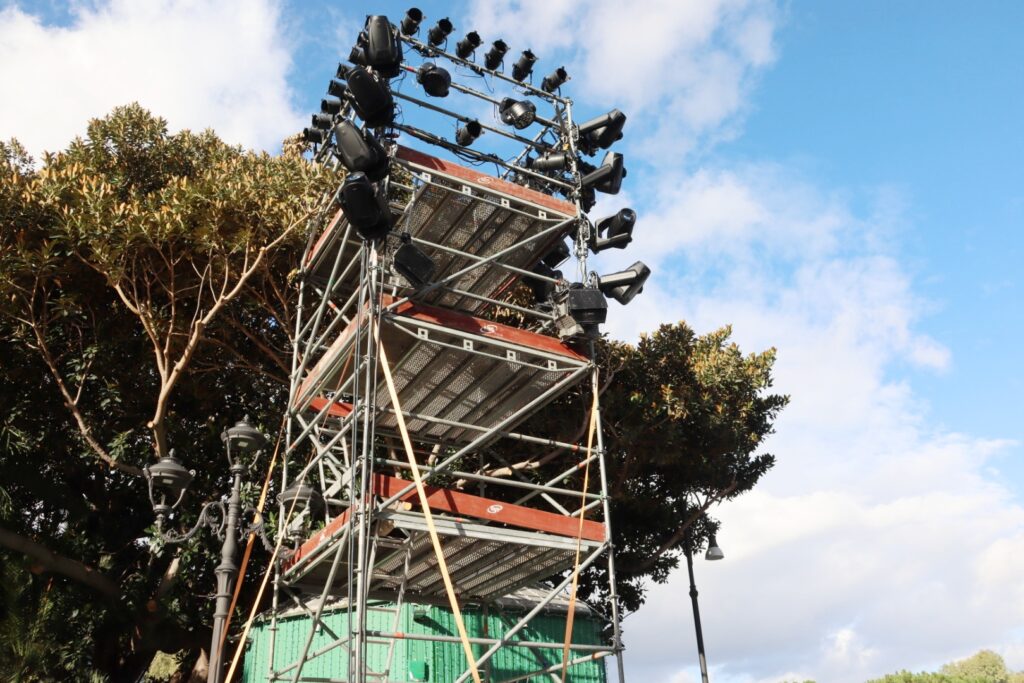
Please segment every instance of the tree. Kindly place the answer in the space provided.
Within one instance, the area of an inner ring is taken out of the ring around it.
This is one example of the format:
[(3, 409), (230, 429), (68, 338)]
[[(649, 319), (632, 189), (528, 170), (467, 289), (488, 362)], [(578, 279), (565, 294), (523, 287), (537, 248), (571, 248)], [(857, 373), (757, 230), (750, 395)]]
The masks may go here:
[[(200, 504), (227, 488), (219, 432), (247, 411), (268, 432), (276, 433), (286, 403), (295, 273), (311, 223), (340, 178), (293, 152), (279, 157), (249, 153), (222, 143), (212, 132), (169, 134), (165, 122), (132, 105), (90, 123), (86, 135), (36, 168), (15, 143), (0, 145), (0, 353), (4, 380), (0, 393), (0, 460), (7, 514), (0, 519), (0, 558), (27, 581), (26, 599), (39, 615), (45, 587), (50, 620), (74, 630), (66, 657), (47, 647), (28, 674), (95, 669), (117, 680), (136, 680), (158, 650), (188, 652), (181, 664), (188, 668), (208, 642), (209, 604), (203, 599), (213, 582), (211, 545), (199, 538), (173, 551), (153, 552), (151, 512), (139, 470), (174, 447), (198, 476), (178, 522), (189, 526)], [(729, 339), (729, 327), (700, 337), (681, 322), (664, 326), (635, 345), (601, 341), (598, 346), (621, 595), (626, 610), (640, 607), (645, 579), (664, 580), (687, 546), (698, 547), (717, 524), (701, 515), (713, 505), (750, 489), (773, 463), (772, 455), (756, 454), (787, 398), (769, 393), (774, 350), (746, 356)], [(564, 452), (520, 445), (491, 447), (510, 464), (481, 468), (494, 476), (520, 475), (542, 480), (564, 467)], [(582, 387), (532, 419), (532, 428), (574, 442), (585, 438), (589, 397)], [(605, 568), (593, 567), (580, 584), (584, 597), (602, 598)], [(256, 554), (249, 580), (258, 581), (266, 560)], [(252, 463), (252, 472), (264, 472), (266, 463)]]
[(0, 398), (0, 463), (13, 513), (0, 524), (0, 542), (6, 560), (27, 563), (60, 594), (79, 602), (92, 620), (83, 637), (68, 639), (83, 648), (80, 656), (115, 679), (135, 680), (158, 647), (202, 646), (208, 605), (200, 598), (211, 584), (212, 565), (203, 544), (197, 541), (175, 553), (151, 554), (148, 530), (152, 517), (140, 468), (154, 456), (165, 456), (172, 444), (187, 445), (189, 463), (215, 462), (216, 467), (198, 467), (197, 496), (214, 496), (226, 479), (217, 433), (247, 410), (274, 433), (282, 400), (280, 352), (289, 345), (287, 275), (295, 268), (308, 222), (338, 178), (294, 154), (280, 157), (250, 153), (223, 143), (211, 132), (169, 134), (166, 123), (133, 105), (89, 123), (87, 135), (59, 154), (46, 156), (38, 171), (16, 143), (0, 145), (0, 351), (6, 380)]
[(1024, 672), (1009, 673), (1002, 656), (990, 650), (981, 650), (970, 657), (943, 665), (939, 672), (933, 673), (928, 672), (912, 673), (905, 670), (870, 681), (867, 683), (1018, 683), (1024, 680)]

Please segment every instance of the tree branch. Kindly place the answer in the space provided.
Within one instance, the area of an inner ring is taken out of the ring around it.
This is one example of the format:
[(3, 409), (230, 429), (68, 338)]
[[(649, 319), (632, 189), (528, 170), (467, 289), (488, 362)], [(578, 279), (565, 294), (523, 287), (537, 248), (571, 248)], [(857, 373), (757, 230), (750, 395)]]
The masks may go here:
[(58, 555), (37, 542), (0, 527), (0, 545), (31, 558), (53, 573), (61, 574), (95, 590), (108, 598), (117, 599), (121, 593), (120, 587), (115, 581), (91, 567), (79, 561)]

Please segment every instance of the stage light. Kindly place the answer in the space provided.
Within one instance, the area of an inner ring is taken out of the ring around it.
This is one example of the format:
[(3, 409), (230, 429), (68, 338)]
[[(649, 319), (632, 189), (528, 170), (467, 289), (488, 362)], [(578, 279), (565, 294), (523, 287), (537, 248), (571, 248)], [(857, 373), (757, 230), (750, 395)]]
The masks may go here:
[(366, 175), (360, 171), (349, 174), (343, 183), (340, 198), (341, 207), (347, 219), (364, 240), (371, 241), (379, 239), (387, 235), (391, 227), (390, 211), (384, 198), (378, 194)]
[(303, 128), (303, 140), (308, 143), (314, 143), (319, 144), (323, 143), (327, 136), (327, 131), (315, 128)]
[(530, 100), (515, 100), (511, 98), (504, 98), (499, 105), (499, 114), (503, 123), (510, 125), (519, 130), (527, 128), (534, 122), (536, 115), (536, 106)]
[(334, 126), (335, 153), (349, 172), (363, 172), (371, 182), (380, 180), (387, 175), (389, 168), (389, 160), (386, 152), (377, 139), (373, 136), (364, 134), (353, 122), (347, 119), (342, 119)]
[(519, 59), (513, 66), (512, 71), (512, 76), (515, 80), (524, 81), (532, 72), (533, 66), (537, 59), (530, 49), (523, 51)]
[[(530, 289), (534, 299), (535, 303), (542, 303), (550, 299), (556, 288), (556, 283), (547, 280), (534, 277), (527, 276), (522, 280)], [(558, 279), (562, 279), (563, 275), (561, 271), (554, 270), (542, 261), (536, 264), (531, 270), (534, 274), (547, 278)]]
[(571, 256), (571, 251), (569, 246), (564, 240), (560, 240), (541, 258), (541, 262), (552, 268), (556, 268)]
[(547, 152), (536, 158), (527, 157), (527, 167), (533, 170), (540, 171), (553, 171), (565, 169), (567, 165), (568, 158), (565, 152)]
[(353, 100), (353, 105), (358, 115), (371, 127), (377, 127), (390, 124), (394, 117), (394, 104), (392, 96), (387, 86), (376, 78), (366, 70), (357, 66), (350, 70), (348, 76), (348, 88)]
[(409, 9), (400, 24), (400, 29), (402, 34), (408, 36), (414, 35), (418, 30), (420, 24), (424, 17), (422, 11), (414, 7)]
[(597, 221), (594, 231), (591, 233), (589, 245), (594, 254), (612, 248), (625, 248), (632, 240), (632, 234), (636, 219), (636, 213), (632, 209), (624, 208), (615, 214), (603, 218)]
[(499, 39), (492, 44), (490, 49), (485, 55), (485, 67), (490, 70), (495, 71), (501, 66), (504, 56), (509, 48), (503, 40)]
[(564, 67), (560, 67), (543, 79), (541, 88), (546, 92), (552, 93), (563, 85), (569, 78), (568, 74)]
[(332, 114), (312, 114), (312, 126), (317, 129), (328, 130), (332, 127), (334, 123)]
[(401, 45), (387, 17), (382, 15), (372, 15), (367, 18), (365, 28), (361, 36), (365, 36), (364, 55), (365, 63), (382, 76), (390, 78), (398, 75), (402, 58)]
[(428, 31), (428, 42), (430, 46), (437, 47), (444, 43), (448, 36), (452, 31), (454, 27), (449, 18), (441, 18), (437, 24)]
[(614, 109), (608, 113), (590, 120), (578, 126), (579, 144), (580, 149), (588, 154), (593, 154), (598, 149), (607, 149), (616, 141), (622, 138), (622, 131), (627, 118), (619, 109)]
[(466, 147), (470, 146), (483, 132), (481, 124), (476, 120), (471, 120), (466, 122), (464, 126), (460, 127), (456, 130), (456, 142), (460, 145)]
[(393, 263), (395, 270), (407, 280), (413, 288), (418, 289), (430, 283), (433, 277), (436, 267), (434, 260), (414, 245), (406, 232), (402, 237), (404, 243), (395, 251)]
[(599, 277), (599, 290), (624, 305), (630, 303), (636, 295), (640, 293), (651, 272), (650, 268), (642, 262), (638, 261), (625, 270), (605, 276)]
[(340, 99), (345, 97), (348, 89), (346, 84), (340, 81), (332, 79), (330, 83), (327, 91), (329, 95), (336, 97)]
[(482, 41), (478, 33), (474, 31), (470, 31), (456, 46), (456, 54), (460, 59), (468, 60), (473, 53), (480, 45)]
[(416, 81), (422, 85), (427, 95), (435, 97), (448, 97), (451, 81), (451, 77), (448, 71), (430, 62), (426, 62), (417, 69)]
[(347, 80), (348, 76), (351, 71), (352, 67), (347, 64), (343, 63), (339, 63), (337, 69), (336, 73), (335, 78), (342, 80)]
[(599, 325), (605, 322), (607, 317), (607, 302), (604, 295), (599, 289), (577, 283), (555, 296), (555, 327), (560, 339), (596, 338), (599, 333)]
[[(589, 170), (582, 178), (581, 184), (584, 189), (591, 188), (609, 194), (617, 194), (620, 189), (622, 180), (626, 173), (623, 163), (623, 156), (616, 152), (607, 152), (601, 166), (593, 170)], [(589, 169), (589, 165), (580, 165)]]
[(334, 115), (339, 113), (341, 109), (342, 103), (340, 100), (330, 99), (322, 99), (320, 105), (320, 110), (322, 114)]

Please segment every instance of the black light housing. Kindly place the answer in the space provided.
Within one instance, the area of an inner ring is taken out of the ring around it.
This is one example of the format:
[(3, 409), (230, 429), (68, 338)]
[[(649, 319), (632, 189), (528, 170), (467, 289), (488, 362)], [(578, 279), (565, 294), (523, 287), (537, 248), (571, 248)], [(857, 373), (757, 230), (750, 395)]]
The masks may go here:
[(549, 151), (536, 158), (527, 157), (527, 167), (537, 171), (553, 171), (565, 169), (568, 162), (568, 155), (564, 152), (551, 152)]
[(413, 288), (418, 289), (430, 283), (433, 277), (436, 267), (435, 261), (413, 244), (407, 232), (402, 236), (403, 244), (396, 250), (393, 261), (395, 270), (407, 280)]
[(632, 209), (624, 208), (615, 214), (603, 218), (597, 221), (595, 229), (591, 234), (589, 244), (590, 249), (595, 253), (612, 248), (625, 248), (632, 240), (632, 234), (636, 219), (636, 213)]
[(392, 96), (387, 86), (363, 68), (358, 66), (352, 68), (348, 74), (348, 88), (353, 100), (353, 105), (358, 115), (371, 127), (377, 127), (390, 124), (394, 117), (394, 104)]
[(391, 228), (391, 218), (386, 199), (379, 195), (365, 173), (355, 171), (347, 176), (342, 186), (340, 197), (341, 207), (347, 219), (364, 240), (371, 241), (379, 239), (387, 235)]
[[(527, 276), (522, 280), (530, 289), (536, 303), (541, 303), (550, 299), (556, 288), (556, 284), (548, 280)], [(531, 270), (535, 274), (547, 278), (558, 279), (562, 279), (563, 275), (561, 271), (555, 270), (550, 267), (543, 261), (536, 264)]]
[(605, 322), (607, 315), (607, 302), (604, 294), (598, 289), (577, 283), (560, 293), (556, 294), (555, 303), (555, 327), (560, 339), (584, 339), (597, 337), (599, 333), (599, 325)]
[(365, 64), (371, 67), (381, 75), (390, 78), (398, 75), (402, 58), (401, 45), (393, 28), (386, 16), (380, 15), (368, 16), (363, 34), (365, 38), (365, 44), (363, 48)]
[(578, 129), (580, 149), (588, 154), (594, 154), (597, 149), (608, 149), (613, 143), (622, 138), (622, 131), (627, 118), (619, 109), (614, 109), (609, 112), (579, 125)]
[(334, 125), (334, 117), (329, 114), (320, 113), (312, 115), (312, 127), (323, 130), (328, 130)]
[(571, 251), (569, 245), (563, 240), (561, 240), (553, 246), (551, 250), (544, 255), (540, 261), (551, 268), (556, 268), (571, 256)]
[(460, 145), (465, 147), (469, 146), (482, 134), (483, 130), (481, 124), (476, 120), (470, 120), (456, 130), (456, 142)]
[(501, 65), (504, 57), (508, 50), (507, 44), (503, 40), (499, 39), (494, 41), (490, 49), (485, 55), (485, 67), (493, 71), (498, 69)]
[(456, 54), (460, 59), (468, 60), (475, 50), (479, 47), (482, 42), (481, 38), (477, 32), (471, 31), (461, 40), (456, 44)]
[(541, 88), (546, 92), (552, 93), (563, 85), (569, 78), (567, 71), (564, 66), (558, 68), (543, 79)]
[(428, 32), (428, 42), (430, 46), (437, 47), (443, 44), (454, 28), (454, 26), (448, 18), (441, 18)]
[(334, 126), (335, 148), (335, 153), (349, 172), (363, 172), (371, 182), (380, 180), (388, 174), (388, 160), (387, 153), (376, 138), (365, 134), (351, 121), (347, 119), (342, 119)]
[(420, 9), (413, 7), (408, 9), (405, 16), (400, 23), (400, 30), (403, 35), (410, 36), (414, 35), (418, 30), (424, 16)]
[(322, 99), (320, 105), (320, 110), (322, 114), (334, 115), (339, 113), (342, 105), (341, 100), (331, 99)]
[(327, 131), (315, 128), (304, 128), (302, 133), (304, 142), (320, 144), (324, 142), (328, 135)]
[(423, 87), (427, 95), (435, 97), (448, 97), (451, 81), (451, 77), (448, 71), (431, 62), (426, 62), (419, 67), (416, 74), (416, 79)]
[(527, 128), (534, 122), (536, 115), (536, 107), (533, 102), (526, 100), (517, 100), (506, 97), (501, 102), (499, 106), (499, 114), (503, 123), (510, 125), (519, 130)]
[(332, 79), (328, 87), (328, 94), (339, 99), (344, 98), (348, 90), (347, 85), (341, 81)]
[(621, 183), (626, 174), (622, 155), (616, 152), (607, 152), (601, 166), (585, 174), (580, 182), (584, 189), (592, 189), (609, 194), (617, 194), (621, 187)]
[(520, 57), (513, 66), (512, 71), (512, 76), (515, 80), (522, 81), (529, 77), (532, 72), (534, 63), (538, 60), (531, 50), (527, 49), (522, 52)]
[(638, 261), (625, 270), (605, 276), (599, 277), (599, 290), (624, 305), (630, 303), (636, 295), (640, 293), (651, 272), (650, 268), (642, 262)]
[(336, 72), (335, 78), (342, 80), (347, 80), (352, 68), (350, 65), (343, 63), (339, 63)]

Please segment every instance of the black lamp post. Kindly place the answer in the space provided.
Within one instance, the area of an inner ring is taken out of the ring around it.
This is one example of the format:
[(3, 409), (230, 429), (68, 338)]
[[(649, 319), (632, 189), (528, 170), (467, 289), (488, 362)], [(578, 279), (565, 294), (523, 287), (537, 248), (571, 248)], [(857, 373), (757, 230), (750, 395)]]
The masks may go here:
[[(695, 584), (693, 568), (692, 553), (693, 548), (692, 541), (688, 540), (686, 547), (686, 558), (690, 584), (689, 589), (693, 612), (702, 683), (708, 683), (708, 677), (703, 637), (698, 604), (698, 592)], [(716, 541), (715, 533), (711, 533), (709, 539), (709, 546), (705, 555), (705, 560), (720, 560), (724, 558), (724, 554)]]
[[(150, 498), (157, 520), (157, 534), (166, 543), (181, 543), (191, 538), (204, 526), (211, 528), (222, 541), (221, 560), (216, 568), (217, 588), (208, 676), (209, 683), (221, 683), (224, 673), (221, 645), (225, 626), (230, 609), (231, 585), (238, 570), (235, 559), (240, 538), (254, 531), (259, 532), (265, 546), (271, 547), (263, 532), (263, 527), (256, 510), (250, 507), (243, 510), (241, 503), (241, 482), (245, 467), (235, 458), (257, 452), (267, 446), (267, 438), (250, 424), (247, 416), (221, 434), (232, 478), (232, 487), (226, 506), (224, 500), (208, 502), (202, 508), (195, 526), (187, 533), (180, 535), (163, 532), (163, 525), (168, 515), (179, 506), (195, 474), (195, 470), (187, 470), (175, 456), (173, 450), (151, 467), (143, 469), (147, 480)], [(251, 513), (254, 521), (243, 525), (243, 521)]]

